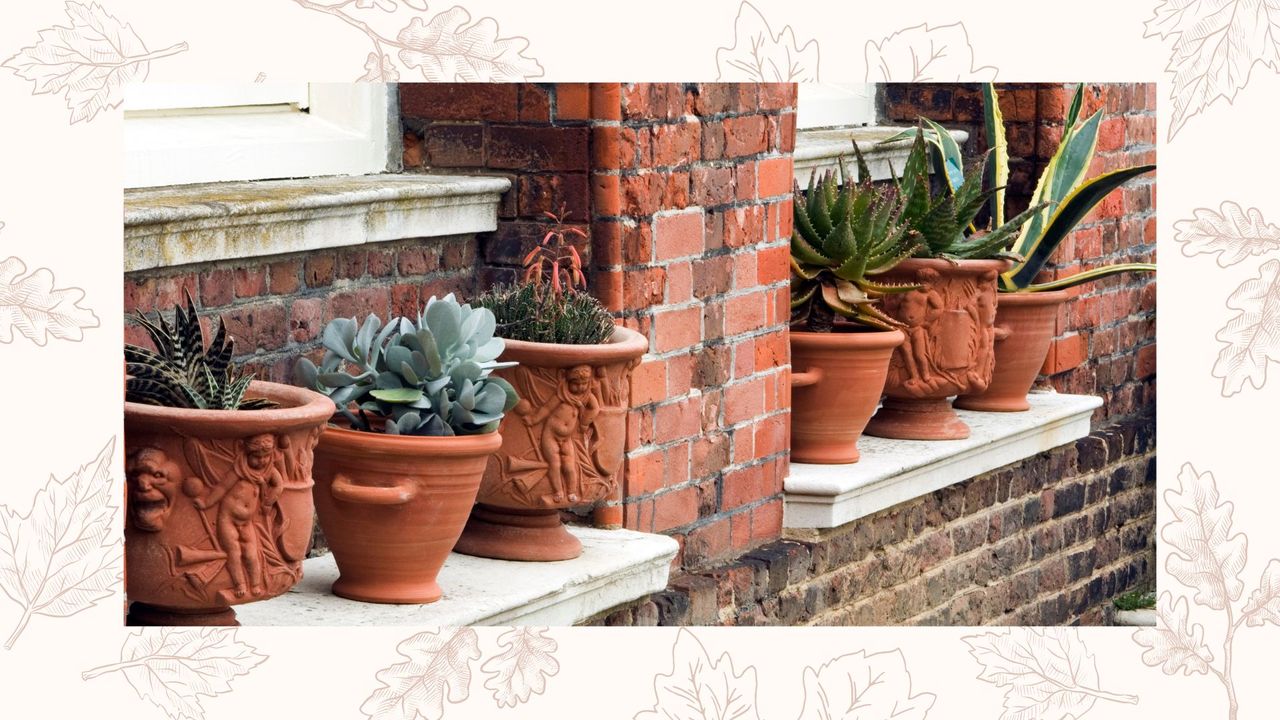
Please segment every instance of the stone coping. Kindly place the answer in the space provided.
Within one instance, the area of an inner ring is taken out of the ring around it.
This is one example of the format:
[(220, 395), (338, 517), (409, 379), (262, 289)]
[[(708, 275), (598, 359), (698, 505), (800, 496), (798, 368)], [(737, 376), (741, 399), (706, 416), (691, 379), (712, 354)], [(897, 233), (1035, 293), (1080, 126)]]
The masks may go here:
[(550, 562), (513, 562), (451, 554), (437, 579), (445, 595), (438, 602), (424, 605), (395, 605), (357, 602), (335, 596), (328, 589), (339, 574), (332, 554), (305, 560), (303, 580), (290, 591), (270, 600), (235, 607), (240, 624), (247, 626), (360, 626), (573, 625), (610, 609), (666, 588), (670, 566), (679, 544), (668, 536), (631, 531), (573, 527), (569, 530), (583, 543), (583, 555), (573, 560)]
[[(802, 188), (806, 187), (812, 171), (838, 167), (838, 158), (844, 158), (846, 170), (856, 173), (852, 144), (855, 140), (868, 165), (874, 180), (889, 180), (892, 176), (890, 170), (901, 172), (913, 141), (906, 139), (880, 145), (881, 141), (911, 127), (881, 126), (855, 127), (799, 130), (797, 134), (793, 162), (795, 179)], [(961, 146), (968, 138), (968, 132), (961, 130), (951, 130), (951, 135)]]
[(124, 200), (125, 272), (214, 261), (302, 252), (402, 239), (454, 236), (496, 230), (500, 196), (510, 188), (510, 180), (501, 177), (410, 174), (383, 174), (185, 185), (125, 190)]
[(1089, 435), (1091, 414), (1103, 403), (1100, 397), (1036, 391), (1029, 396), (1030, 410), (1016, 414), (957, 410), (972, 431), (968, 439), (948, 441), (908, 441), (863, 436), (859, 441), (860, 461), (851, 465), (790, 464), (790, 475), (784, 482), (784, 527), (792, 529), (835, 527)]

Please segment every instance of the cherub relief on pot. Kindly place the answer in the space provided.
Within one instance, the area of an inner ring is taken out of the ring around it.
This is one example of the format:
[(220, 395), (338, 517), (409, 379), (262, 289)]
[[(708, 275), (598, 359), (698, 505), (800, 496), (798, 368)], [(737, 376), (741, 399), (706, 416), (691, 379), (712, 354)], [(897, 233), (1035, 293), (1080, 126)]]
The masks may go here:
[(989, 377), (994, 336), (991, 325), (995, 310), (994, 290), (987, 292), (985, 285), (995, 277), (981, 278), (981, 285), (969, 277), (944, 278), (931, 268), (923, 268), (916, 275), (920, 288), (886, 300), (894, 315), (905, 324), (906, 340), (894, 355), (890, 369), (890, 386), (896, 385), (904, 396), (923, 397), (944, 391), (949, 394), (985, 387)]
[(126, 476), (128, 487), (128, 513), (132, 527), (147, 532), (161, 532), (172, 510), (175, 494), (184, 480), (182, 469), (162, 450), (152, 447), (144, 447), (131, 454), (126, 461)]

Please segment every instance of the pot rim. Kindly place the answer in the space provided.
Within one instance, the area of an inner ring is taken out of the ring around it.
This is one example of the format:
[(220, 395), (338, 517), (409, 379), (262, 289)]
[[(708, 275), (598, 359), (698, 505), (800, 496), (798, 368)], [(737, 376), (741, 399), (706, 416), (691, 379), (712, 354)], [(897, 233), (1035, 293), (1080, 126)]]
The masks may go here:
[(318, 392), (286, 384), (254, 380), (246, 392), (246, 397), (264, 397), (280, 403), (282, 407), (253, 410), (208, 410), (164, 407), (125, 401), (124, 408), (126, 425), (140, 428), (177, 430), (180, 426), (185, 434), (207, 437), (240, 437), (268, 432), (279, 433), (322, 425), (335, 413), (335, 406), (330, 398)]
[(1002, 272), (1013, 266), (1013, 260), (1000, 258), (990, 259), (964, 259), (956, 261), (952, 261), (940, 258), (908, 258), (900, 262), (887, 272), (892, 273), (896, 271), (909, 271), (930, 268), (937, 270), (942, 274), (950, 273), (973, 274), (991, 271)]
[(997, 303), (1033, 306), (1061, 303), (1071, 299), (1071, 291), (1063, 290), (1027, 292), (1029, 291), (997, 292)]
[(890, 331), (879, 330), (864, 332), (839, 332), (825, 333), (793, 330), (789, 332), (790, 342), (805, 348), (839, 348), (851, 350), (874, 350), (898, 347), (905, 341), (905, 333), (897, 329)]
[(440, 436), (420, 436), (390, 435), (385, 433), (358, 431), (329, 423), (321, 434), (317, 451), (323, 450), (334, 454), (407, 458), (440, 457), (468, 457), (491, 454), (503, 444), (499, 431), (470, 435)]
[(546, 367), (570, 367), (583, 364), (601, 365), (632, 360), (644, 355), (649, 349), (648, 339), (637, 331), (621, 326), (615, 326), (614, 332), (607, 343), (591, 344), (575, 344), (547, 343), (504, 339), (505, 348), (499, 359)]

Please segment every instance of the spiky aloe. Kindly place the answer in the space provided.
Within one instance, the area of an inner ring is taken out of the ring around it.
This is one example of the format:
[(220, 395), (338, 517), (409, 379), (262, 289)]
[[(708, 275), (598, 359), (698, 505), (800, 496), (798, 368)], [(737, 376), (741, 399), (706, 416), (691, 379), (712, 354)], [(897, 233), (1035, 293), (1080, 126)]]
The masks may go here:
[(158, 311), (154, 321), (139, 312), (136, 318), (149, 335), (155, 350), (129, 344), (124, 345), (126, 365), (126, 401), (175, 408), (218, 410), (250, 410), (271, 407), (275, 404), (263, 398), (244, 399), (244, 395), (254, 375), (242, 373), (232, 361), (233, 340), (227, 336), (225, 324), (218, 320), (212, 341), (207, 344), (192, 298), (187, 292), (185, 309), (180, 303), (174, 307), (174, 322), (171, 326)]
[(858, 182), (844, 182), (844, 167), (840, 166), (840, 179), (830, 169), (819, 178), (816, 171), (811, 176), (807, 191), (803, 193), (796, 189), (790, 263), (792, 323), (811, 331), (826, 332), (832, 330), (837, 315), (869, 328), (890, 330), (901, 327), (901, 323), (881, 312), (876, 306), (878, 299), (889, 293), (905, 292), (914, 289), (914, 285), (876, 282), (873, 277), (889, 270), (918, 250), (917, 234), (903, 223), (900, 196), (874, 188), (866, 164), (855, 144), (858, 167)]
[[(916, 129), (914, 142), (900, 177), (895, 177), (895, 184), (903, 203), (902, 222), (920, 235), (922, 244), (916, 256), (951, 260), (1007, 258), (1017, 261), (1022, 257), (1010, 249), (1019, 228), (1046, 207), (1047, 203), (1038, 202), (1025, 211), (985, 232), (980, 232), (974, 221), (984, 206), (998, 193), (1002, 192), (1002, 187), (983, 188), (989, 153), (965, 172), (959, 174), (960, 181), (955, 185), (952, 159), (944, 163), (946, 180), (935, 190), (929, 179), (929, 151), (923, 125)], [(931, 125), (931, 137), (938, 137), (946, 131)]]

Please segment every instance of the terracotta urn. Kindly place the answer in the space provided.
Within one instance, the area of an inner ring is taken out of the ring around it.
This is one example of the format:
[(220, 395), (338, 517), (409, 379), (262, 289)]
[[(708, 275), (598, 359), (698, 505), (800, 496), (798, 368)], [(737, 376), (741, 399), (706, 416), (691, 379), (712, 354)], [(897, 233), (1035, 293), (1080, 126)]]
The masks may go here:
[(824, 332), (790, 331), (792, 375), (791, 458), (792, 462), (832, 464), (857, 462), (859, 458), (857, 442), (880, 401), (893, 351), (904, 342), (905, 334), (900, 331), (880, 331)]
[(941, 440), (968, 438), (970, 430), (952, 409), (950, 397), (984, 391), (990, 382), (994, 360), (997, 276), (1009, 266), (1008, 260), (976, 260), (912, 259), (877, 277), (879, 281), (918, 284), (918, 290), (885, 296), (880, 309), (904, 324), (905, 341), (895, 350), (889, 366), (883, 404), (866, 428), (866, 434), (896, 439)]
[(341, 574), (332, 587), (333, 594), (353, 600), (379, 603), (414, 604), (435, 602), (443, 596), (436, 577), (457, 541), (473, 504), (489, 457), (503, 443), (499, 433), (456, 436), (405, 436), (359, 431), (331, 424), (322, 434), (315, 453), (315, 502), (319, 522)]
[(1027, 396), (1043, 364), (1054, 336), (1058, 309), (1070, 296), (1069, 292), (1061, 290), (1049, 292), (999, 293), (996, 317), (995, 365), (991, 381), (985, 391), (962, 395), (954, 403), (955, 407), (971, 410), (1002, 412), (1027, 411), (1030, 407)]
[(287, 591), (301, 578), (302, 562), (310, 542), (313, 518), (312, 487), (313, 448), (334, 407), (332, 401), (320, 393), (276, 383), (252, 382), (246, 396), (271, 398), (279, 407), (259, 410), (198, 410), (125, 403), (125, 429), (127, 489), (125, 534), (126, 592), (131, 605), (127, 621), (131, 625), (236, 625), (233, 605), (271, 598)]
[(546, 561), (572, 559), (581, 553), (581, 544), (562, 524), (559, 510), (594, 503), (610, 496), (617, 487), (624, 457), (631, 372), (648, 348), (647, 338), (632, 330), (618, 326), (607, 344), (573, 345), (507, 340), (501, 361), (517, 361), (520, 365), (495, 372), (513, 385), (522, 400), (501, 421), (502, 446), (488, 463), (476, 506), (455, 551), (462, 553), (509, 560)]

